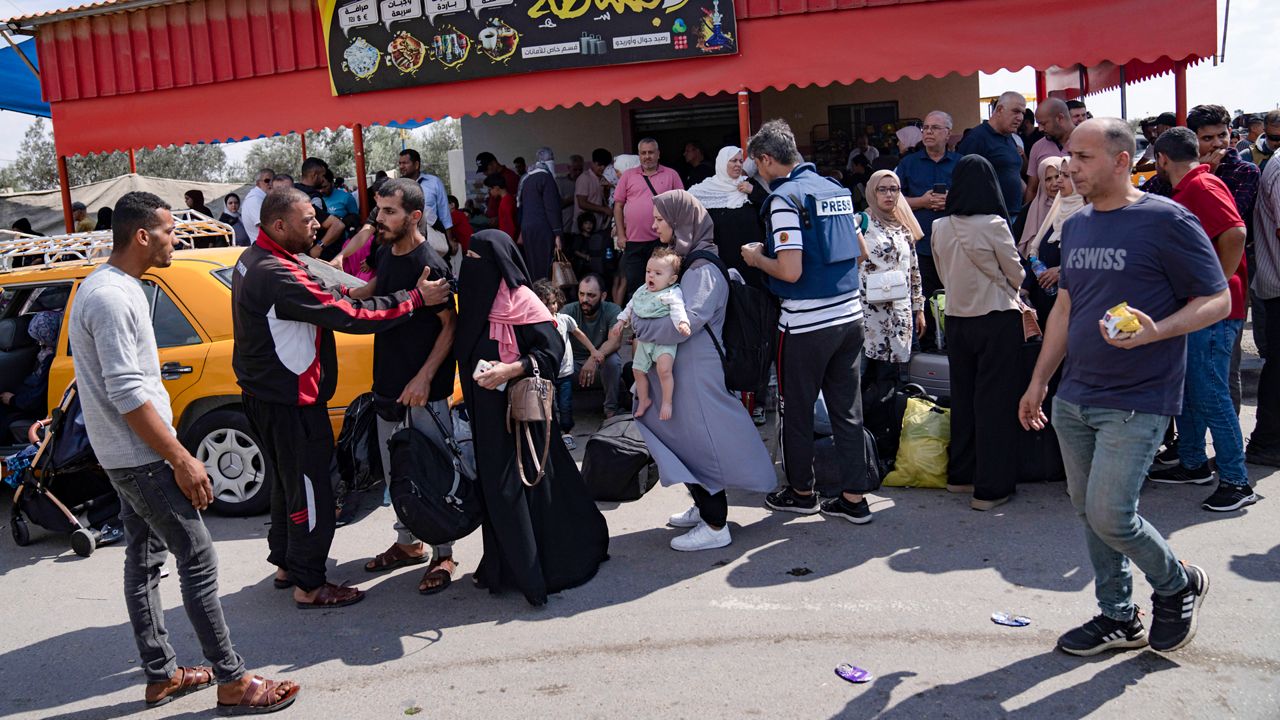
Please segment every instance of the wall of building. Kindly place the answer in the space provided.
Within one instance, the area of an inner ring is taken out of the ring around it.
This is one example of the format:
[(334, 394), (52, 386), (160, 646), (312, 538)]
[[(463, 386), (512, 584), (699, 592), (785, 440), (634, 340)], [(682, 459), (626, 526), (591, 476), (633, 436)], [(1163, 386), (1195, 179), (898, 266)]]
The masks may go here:
[(619, 152), (623, 142), (622, 114), (619, 102), (604, 106), (581, 107), (462, 119), (463, 156), (471, 163), (468, 171), (474, 171), (474, 157), (481, 152), (490, 151), (504, 164), (510, 167), (514, 157), (522, 156), (532, 164), (537, 148), (545, 145), (553, 149), (559, 163), (567, 163), (568, 155), (579, 154), (589, 159), (591, 151), (602, 146), (615, 153)]
[(801, 146), (808, 146), (812, 127), (828, 123), (827, 106), (893, 101), (898, 101), (899, 116), (922, 118), (930, 111), (940, 109), (953, 115), (955, 131), (959, 132), (980, 122), (977, 100), (980, 96), (978, 75), (964, 76), (953, 74), (943, 78), (926, 77), (920, 80), (881, 81), (872, 83), (860, 82), (848, 86), (834, 84), (827, 87), (791, 88), (783, 91), (769, 90), (761, 94), (762, 119), (782, 118), (789, 122)]

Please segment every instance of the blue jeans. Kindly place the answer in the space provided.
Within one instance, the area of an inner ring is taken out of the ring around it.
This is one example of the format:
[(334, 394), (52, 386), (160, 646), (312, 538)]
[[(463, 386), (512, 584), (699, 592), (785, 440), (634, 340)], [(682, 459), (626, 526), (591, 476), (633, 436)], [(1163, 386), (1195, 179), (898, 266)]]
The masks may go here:
[(1232, 356), (1236, 341), (1242, 332), (1243, 320), (1222, 320), (1187, 336), (1187, 357), (1183, 412), (1178, 418), (1177, 427), (1179, 434), (1178, 448), (1181, 465), (1190, 468), (1199, 468), (1207, 462), (1205, 443), (1206, 428), (1212, 434), (1216, 456), (1217, 471), (1222, 481), (1232, 485), (1248, 486), (1248, 479), (1245, 464), (1242, 433), (1232, 400), (1228, 381)]
[(184, 607), (206, 658), (212, 666), (214, 679), (220, 684), (238, 680), (244, 673), (244, 663), (232, 646), (218, 595), (218, 570), (216, 554), (209, 534), (199, 513), (178, 487), (171, 468), (162, 461), (134, 468), (105, 470), (121, 501), (121, 519), (126, 539), (124, 581), (125, 602), (148, 683), (167, 681), (177, 670), (176, 656), (168, 638), (159, 590), (160, 573), (170, 551), (175, 555)]
[(573, 405), (573, 384), (578, 377), (575, 373), (555, 380), (555, 392), (557, 412), (562, 433), (570, 433), (574, 426)]
[(1090, 560), (1095, 574), (1095, 593), (1103, 615), (1121, 622), (1133, 617), (1131, 561), (1141, 569), (1157, 595), (1170, 595), (1183, 590), (1187, 583), (1186, 573), (1161, 534), (1137, 513), (1139, 496), (1148, 469), (1162, 441), (1169, 418), (1153, 414), (1076, 405), (1058, 397), (1053, 401), (1052, 418), (1062, 452), (1067, 476), (1067, 486), (1076, 513), (1083, 523)]

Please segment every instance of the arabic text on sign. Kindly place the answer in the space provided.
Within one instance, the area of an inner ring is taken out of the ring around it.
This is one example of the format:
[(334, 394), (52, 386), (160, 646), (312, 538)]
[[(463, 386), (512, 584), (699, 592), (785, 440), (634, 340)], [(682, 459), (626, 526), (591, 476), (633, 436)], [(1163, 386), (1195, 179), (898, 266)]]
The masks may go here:
[(660, 33), (656, 33), (619, 37), (614, 38), (612, 45), (614, 50), (667, 44), (671, 42), (671, 38), (670, 33), (664, 32)]
[(569, 42), (565, 43), (560, 43), (535, 46), (528, 46), (521, 48), (521, 57), (527, 59), (531, 58), (546, 57), (573, 54), (578, 54), (580, 51), (580, 46), (578, 42)]

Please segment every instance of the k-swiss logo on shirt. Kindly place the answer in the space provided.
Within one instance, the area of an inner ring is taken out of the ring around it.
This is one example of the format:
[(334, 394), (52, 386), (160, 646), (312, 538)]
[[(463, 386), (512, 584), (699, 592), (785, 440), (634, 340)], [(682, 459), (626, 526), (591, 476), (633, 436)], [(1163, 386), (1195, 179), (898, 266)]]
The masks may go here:
[(1066, 263), (1066, 267), (1073, 269), (1090, 270), (1105, 270), (1124, 271), (1126, 263), (1126, 250), (1115, 248), (1093, 247), (1089, 248), (1076, 248), (1069, 251)]

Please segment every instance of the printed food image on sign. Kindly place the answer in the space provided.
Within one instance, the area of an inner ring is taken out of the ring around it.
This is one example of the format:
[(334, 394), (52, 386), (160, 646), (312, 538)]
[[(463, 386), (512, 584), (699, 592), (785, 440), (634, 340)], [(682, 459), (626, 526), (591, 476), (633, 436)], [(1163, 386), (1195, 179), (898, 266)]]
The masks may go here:
[(496, 62), (504, 62), (514, 55), (519, 44), (520, 36), (516, 30), (497, 18), (491, 18), (485, 28), (478, 33), (478, 39), (481, 52)]
[(441, 32), (433, 37), (431, 49), (432, 57), (447, 68), (457, 68), (466, 60), (470, 53), (472, 42), (469, 37), (457, 30), (454, 26), (447, 24), (441, 27)]
[[(680, 61), (734, 55), (740, 51), (734, 0), (317, 0), (326, 49), (332, 92), (339, 95), (545, 71), (664, 61)], [(668, 72), (678, 76), (682, 68), (671, 68)], [(471, 60), (473, 53), (483, 60)]]
[(379, 67), (381, 55), (378, 49), (366, 42), (364, 38), (357, 38), (344, 52), (343, 56), (344, 60), (343, 68), (362, 80), (372, 77)]
[(406, 75), (416, 72), (426, 58), (426, 49), (424, 44), (406, 31), (401, 31), (395, 35), (388, 47), (387, 63)]

